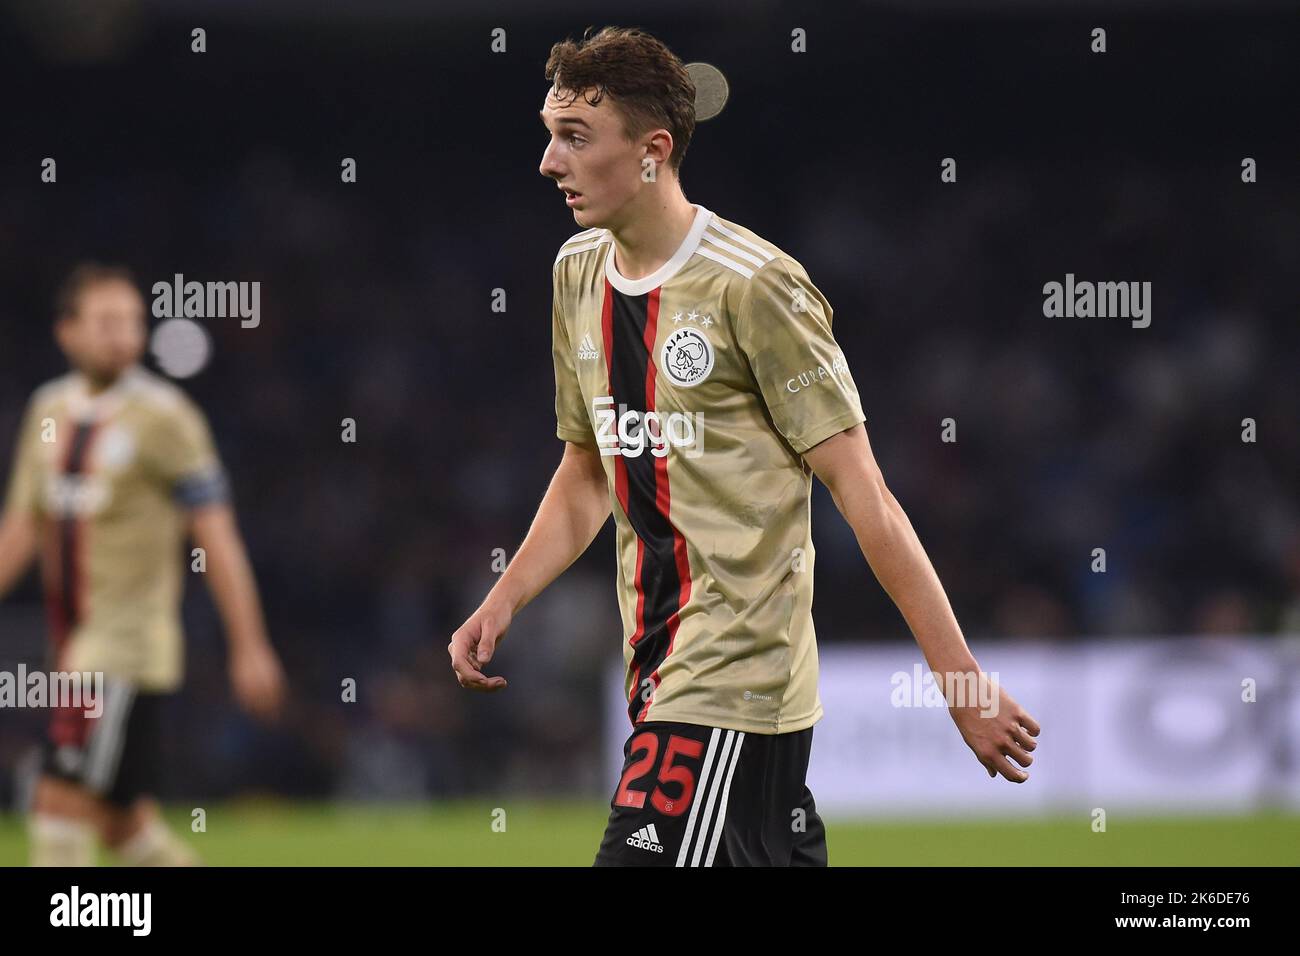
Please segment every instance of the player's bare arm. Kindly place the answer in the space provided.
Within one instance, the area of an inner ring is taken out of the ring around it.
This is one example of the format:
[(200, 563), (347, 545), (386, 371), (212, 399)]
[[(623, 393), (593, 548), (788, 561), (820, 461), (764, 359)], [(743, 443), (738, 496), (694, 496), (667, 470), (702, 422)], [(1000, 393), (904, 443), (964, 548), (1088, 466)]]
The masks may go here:
[(524, 540), (504, 573), (480, 606), (454, 634), (448, 646), (452, 667), (462, 688), (491, 692), (508, 686), (504, 677), (483, 675), (482, 670), (491, 660), (515, 613), (537, 596), (585, 551), (608, 518), (612, 509), (598, 447), (566, 441), (564, 453)]
[(14, 509), (8, 509), (0, 519), (0, 598), (4, 597), (29, 568), (34, 558), (36, 549), (36, 523), (31, 515)]
[(252, 568), (231, 507), (226, 504), (214, 504), (194, 510), (190, 518), (190, 530), (195, 543), (206, 552), (208, 584), (225, 626), (228, 641), (230, 678), (236, 698), (247, 711), (266, 720), (278, 715), (284, 692), (284, 676), (279, 660), (267, 636), (261, 604)]
[[(804, 458), (831, 493), (834, 502), (851, 527), (870, 567), (905, 619), (947, 699), (948, 681), (956, 675), (975, 673), (981, 682), (987, 681), (965, 641), (939, 578), (903, 509), (888, 488), (873, 455), (864, 426), (860, 424), (827, 439), (806, 452)], [(1000, 686), (996, 715), (984, 715), (977, 704), (950, 707), (950, 713), (964, 739), (991, 776), (1001, 773), (1007, 780), (1020, 783), (1028, 780), (1028, 772), (1013, 765), (1008, 758), (1026, 768), (1031, 764), (1040, 725)]]

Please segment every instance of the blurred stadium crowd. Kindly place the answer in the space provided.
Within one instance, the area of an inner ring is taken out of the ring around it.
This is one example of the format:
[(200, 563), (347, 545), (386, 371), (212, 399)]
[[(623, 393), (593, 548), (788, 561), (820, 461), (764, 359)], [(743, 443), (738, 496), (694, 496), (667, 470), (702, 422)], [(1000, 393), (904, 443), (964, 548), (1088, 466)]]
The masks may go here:
[[(387, 118), (373, 119), (339, 79), (294, 113), (310, 53), (233, 82), (226, 93), (254, 118), (170, 142), (148, 118), (222, 100), (219, 82), (147, 83), (148, 59), (121, 66), (50, 146), (33, 133), (55, 127), (34, 119), (0, 179), (0, 456), (6, 477), (19, 416), (33, 387), (63, 370), (49, 332), (49, 298), (59, 277), (84, 256), (127, 263), (146, 287), (180, 272), (199, 280), (261, 280), (262, 326), (209, 322), (217, 348), (211, 367), (184, 384), (210, 416), (294, 695), (288, 716), (269, 731), (237, 713), (229, 696), (219, 626), (204, 587), (188, 585), (189, 683), (175, 704), (170, 796), (222, 797), (257, 792), (370, 799), (503, 791), (603, 793), (602, 696), (620, 645), (609, 527), (572, 570), (517, 619), (493, 667), (512, 681), (507, 692), (486, 698), (461, 691), (447, 667), (446, 640), (491, 585), (494, 550), (514, 551), (562, 451), (553, 429), (548, 270), (558, 244), (579, 228), (537, 171), (543, 44), (499, 78), (508, 125), (480, 116), (443, 125), (457, 99), (419, 89), (377, 51), (350, 76), (361, 90), (384, 90)], [(877, 142), (868, 123), (837, 122), (836, 94), (802, 119), (808, 135), (790, 135), (781, 110), (806, 100), (774, 79), (750, 82), (741, 71), (728, 113), (699, 129), (684, 169), (688, 197), (757, 231), (800, 259), (835, 308), (835, 327), (864, 400), (869, 434), (888, 481), (919, 531), (970, 640), (1074, 640), (1085, 636), (1300, 631), (1300, 433), (1297, 429), (1295, 276), (1300, 274), (1300, 190), (1262, 159), (1262, 185), (1241, 184), (1237, 146), (1159, 150), (1128, 139), (1129, 126), (1074, 152), (977, 140), (978, 123), (947, 150), (923, 118), (890, 120), (890, 143)], [(816, 619), (821, 642), (907, 640), (907, 631), (821, 487), (814, 500), (817, 553)], [(1045, 319), (1041, 286), (1070, 272), (1082, 279), (1152, 282), (1154, 322), (1143, 330), (1122, 319)], [(41, 661), (40, 593), (34, 578), (0, 607), (0, 662)], [(0, 720), (0, 778), (11, 777), (39, 722), (29, 713)], [(154, 104), (93, 120), (96, 102), (148, 88)], [(358, 187), (338, 183), (339, 158), (360, 154)], [(60, 157), (58, 185), (37, 183), (39, 157)], [(957, 153), (959, 184), (938, 182), (938, 157)], [(762, 162), (741, 162), (739, 142), (763, 141)], [(942, 419), (956, 419), (957, 442), (940, 442)], [(1244, 417), (1258, 422), (1258, 442), (1241, 441)], [(357, 442), (341, 442), (342, 419), (356, 419)], [(357, 703), (340, 700), (345, 678), (357, 680)], [(490, 311), (494, 288), (507, 292), (507, 312)], [(1107, 573), (1090, 571), (1097, 547), (1106, 549)]]

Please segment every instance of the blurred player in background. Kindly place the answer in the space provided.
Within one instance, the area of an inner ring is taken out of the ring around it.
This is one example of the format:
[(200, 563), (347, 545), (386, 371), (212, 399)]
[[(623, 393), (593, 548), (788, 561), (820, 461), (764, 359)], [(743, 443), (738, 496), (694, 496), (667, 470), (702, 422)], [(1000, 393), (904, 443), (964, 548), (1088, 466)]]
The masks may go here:
[(102, 714), (90, 718), (80, 706), (56, 708), (50, 722), (29, 821), (33, 865), (88, 865), (95, 861), (96, 837), (129, 865), (185, 865), (199, 862), (195, 852), (165, 825), (151, 796), (159, 768), (164, 699), (183, 683), (183, 643), (180, 608), (188, 560), (182, 549), (188, 534), (205, 553), (207, 579), (229, 636), (231, 684), (243, 707), (266, 719), (277, 714), (283, 692), (282, 668), (267, 638), (253, 573), (228, 499), (226, 480), (203, 414), (179, 388), (139, 367), (147, 335), (144, 301), (128, 271), (83, 264), (68, 277), (56, 301), (55, 336), (73, 371), (36, 390), (23, 421), (0, 529), (0, 597), (7, 593), (40, 552), (56, 672), (103, 672)]
[[(963, 679), (984, 682), (965, 704), (954, 694), (949, 711), (963, 738), (990, 774), (1021, 783), (1039, 730), (1034, 719), (984, 676), (965, 641), (931, 563), (872, 456), (856, 385), (831, 331), (832, 309), (797, 260), (749, 230), (686, 200), (678, 171), (695, 125), (695, 85), (682, 63), (659, 41), (639, 31), (611, 29), (554, 47), (545, 71), (552, 85), (540, 115), (551, 135), (539, 169), (562, 189), (581, 231), (562, 246), (554, 264), (553, 350), (558, 428), (566, 450), (527, 536), (505, 573), (448, 646), (461, 686), (495, 692), (507, 683), (483, 672), (514, 615), (583, 553), (613, 510), (618, 532), (618, 587), (624, 623), (627, 713), (633, 728), (597, 865), (825, 865), (825, 832), (805, 780), (814, 723), (822, 717), (812, 614), (811, 475), (825, 482), (880, 582), (900, 609), (945, 693)], [(735, 161), (761, 164), (761, 144)], [(973, 704), (990, 695), (997, 714)], [(781, 170), (757, 170), (775, 180)]]

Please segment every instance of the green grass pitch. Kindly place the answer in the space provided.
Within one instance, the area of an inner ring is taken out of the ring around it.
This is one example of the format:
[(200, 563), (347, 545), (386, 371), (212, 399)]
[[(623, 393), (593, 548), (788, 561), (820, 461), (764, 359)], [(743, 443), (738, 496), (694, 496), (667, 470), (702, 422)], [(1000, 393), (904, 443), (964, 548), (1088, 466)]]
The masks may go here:
[[(390, 865), (459, 865), (482, 866), (539, 865), (590, 866), (603, 829), (608, 808), (600, 803), (511, 801), (506, 800), (391, 806), (348, 806), (284, 803), (240, 803), (206, 807), (206, 832), (186, 835), (210, 865), (316, 865), (339, 866)], [(826, 818), (831, 865), (1001, 865), (1020, 866), (1163, 865), (1300, 865), (1300, 816), (1268, 813), (1244, 817), (1128, 818), (1112, 812), (1106, 833), (1093, 833), (1086, 813), (1076, 818), (950, 823)], [(20, 817), (0, 815), (0, 865), (20, 865), (26, 861), (25, 835)], [(190, 830), (190, 811), (173, 806), (167, 813), (177, 830)]]

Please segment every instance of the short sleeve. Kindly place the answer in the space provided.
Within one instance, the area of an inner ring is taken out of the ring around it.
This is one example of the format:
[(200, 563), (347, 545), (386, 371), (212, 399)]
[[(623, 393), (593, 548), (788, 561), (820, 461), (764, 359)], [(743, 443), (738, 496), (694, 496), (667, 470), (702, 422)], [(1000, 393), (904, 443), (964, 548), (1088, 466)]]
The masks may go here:
[(40, 440), (41, 422), (36, 402), (31, 401), (23, 418), (15, 445), (15, 454), (5, 502), (5, 512), (36, 514), (40, 511)]
[(574, 352), (563, 319), (557, 269), (553, 290), (553, 357), (555, 377), (555, 407), (557, 424), (556, 433), (560, 439), (580, 444), (593, 444), (594, 437), (577, 376)]
[(860, 398), (844, 356), (831, 332), (833, 310), (799, 263), (789, 258), (776, 258), (754, 273), (741, 303), (737, 323), (737, 337), (775, 425), (795, 453), (802, 454), (818, 443), (865, 420)]
[(186, 508), (196, 508), (227, 501), (229, 497), (229, 484), (215, 448), (207, 420), (202, 411), (189, 398), (182, 398), (177, 407), (163, 418), (155, 437), (154, 458), (157, 470), (177, 503)]

